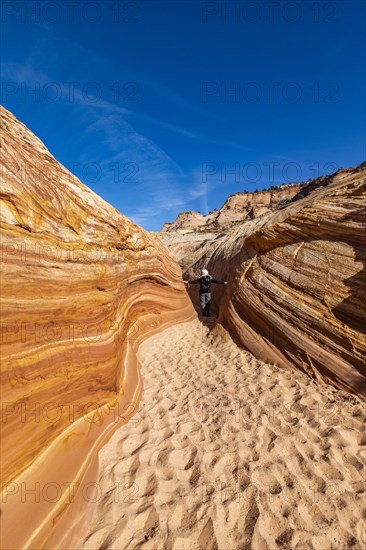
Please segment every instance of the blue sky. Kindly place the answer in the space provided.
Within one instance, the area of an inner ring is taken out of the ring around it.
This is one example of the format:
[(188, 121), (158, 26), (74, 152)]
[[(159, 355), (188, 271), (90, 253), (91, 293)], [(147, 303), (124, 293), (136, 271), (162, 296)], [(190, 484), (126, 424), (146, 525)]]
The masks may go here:
[(97, 193), (134, 221), (149, 230), (158, 231), (165, 221), (172, 221), (180, 211), (193, 210), (205, 213), (221, 206), (229, 194), (244, 190), (262, 189), (274, 184), (295, 182), (331, 172), (340, 167), (354, 166), (365, 160), (365, 3), (361, 1), (246, 1), (154, 0), (132, 1), (25, 1), (2, 2), (2, 74), (1, 103), (10, 110), (42, 140), (54, 156)]

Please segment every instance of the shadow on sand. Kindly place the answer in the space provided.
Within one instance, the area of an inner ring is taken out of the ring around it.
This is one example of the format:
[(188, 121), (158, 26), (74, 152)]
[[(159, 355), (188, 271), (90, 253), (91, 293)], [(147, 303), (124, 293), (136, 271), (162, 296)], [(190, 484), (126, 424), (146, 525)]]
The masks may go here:
[(210, 331), (216, 326), (217, 322), (217, 317), (212, 316), (210, 317), (205, 317), (201, 315), (199, 315), (199, 319), (203, 326), (207, 327)]
[(217, 316), (211, 313), (210, 317), (203, 316), (201, 312), (200, 308), (199, 308), (195, 306), (195, 308), (198, 318), (202, 325), (204, 327), (208, 328), (208, 332), (210, 333), (217, 323)]

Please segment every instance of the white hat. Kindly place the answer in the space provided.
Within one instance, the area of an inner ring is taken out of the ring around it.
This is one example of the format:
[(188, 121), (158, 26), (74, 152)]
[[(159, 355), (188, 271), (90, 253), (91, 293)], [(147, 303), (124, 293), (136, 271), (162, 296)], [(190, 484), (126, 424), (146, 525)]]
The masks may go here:
[(202, 275), (204, 276), (209, 274), (208, 270), (206, 269), (202, 269)]

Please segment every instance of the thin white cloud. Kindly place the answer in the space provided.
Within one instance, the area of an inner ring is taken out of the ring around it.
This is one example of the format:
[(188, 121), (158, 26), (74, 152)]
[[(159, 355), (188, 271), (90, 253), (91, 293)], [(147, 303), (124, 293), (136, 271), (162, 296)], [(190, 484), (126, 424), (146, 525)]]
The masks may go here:
[(201, 198), (201, 209), (203, 213), (207, 214), (209, 210), (208, 205), (208, 195), (210, 191), (212, 191), (215, 185), (209, 186), (207, 181), (203, 181), (201, 177), (201, 179), (197, 179), (197, 183), (193, 186), (188, 189), (188, 195), (191, 201)]
[[(103, 110), (110, 114), (116, 113), (152, 124), (176, 134), (182, 135), (188, 138), (200, 141), (247, 151), (252, 149), (239, 143), (221, 139), (188, 129), (176, 124), (171, 123), (144, 113), (130, 110), (100, 97), (93, 100), (86, 98), (82, 91), (70, 83), (61, 83), (51, 79), (39, 71), (36, 71), (31, 64), (21, 64), (14, 62), (8, 62), (3, 64), (3, 79), (9, 79), (9, 83), (15, 83), (24, 87), (28, 82), (31, 88), (36, 84), (43, 88), (53, 84), (56, 87), (48, 93), (56, 93), (56, 88), (61, 96), (67, 100), (69, 104), (76, 104), (88, 108)], [(198, 111), (201, 109), (173, 92), (169, 91), (166, 95), (171, 100), (176, 97), (178, 103), (186, 104), (192, 108), (196, 107)]]
[(128, 110), (113, 103), (100, 98), (88, 98), (72, 83), (63, 83), (51, 79), (41, 72), (34, 69), (31, 64), (21, 64), (13, 62), (9, 62), (2, 65), (2, 78), (6, 84), (7, 79), (12, 83), (20, 85), (24, 91), (20, 88), (20, 93), (27, 93), (27, 84), (30, 89), (35, 89), (36, 85), (40, 90), (40, 95), (45, 95), (44, 101), (49, 101), (47, 94), (54, 95), (59, 94), (59, 98), (71, 105), (75, 104), (80, 106), (107, 111), (110, 113), (117, 113), (124, 115), (128, 113)]
[(206, 143), (210, 143), (223, 146), (230, 147), (238, 149), (247, 151), (252, 149), (243, 145), (242, 144), (225, 140), (190, 130), (175, 124), (169, 123), (151, 116), (144, 113), (140, 113), (130, 110), (128, 114), (134, 117), (150, 123), (162, 128), (166, 129), (174, 133), (182, 135), (187, 137), (191, 139), (197, 140)]
[[(201, 171), (197, 169), (192, 173), (185, 173), (179, 165), (163, 150), (152, 140), (136, 131), (132, 125), (126, 119), (128, 110), (105, 100), (100, 99), (95, 102), (86, 101), (80, 91), (75, 88), (71, 105), (83, 111), (92, 122), (85, 128), (85, 133), (95, 135), (95, 148), (89, 148), (84, 157), (96, 161), (103, 155), (100, 164), (102, 168), (117, 163), (135, 165), (137, 170), (135, 187), (144, 191), (144, 197), (143, 204), (149, 203), (148, 207), (143, 206), (130, 212), (123, 212), (135, 222), (145, 226), (153, 224), (159, 214), (174, 210), (185, 210), (196, 198), (201, 198), (203, 211), (208, 212), (208, 198), (209, 188), (208, 183), (202, 181)], [(54, 82), (29, 64), (5, 63), (3, 77), (19, 84), (23, 83), (31, 86), (35, 82), (39, 82), (41, 86)], [(59, 83), (60, 88), (64, 93), (64, 102), (70, 104), (67, 94), (68, 89), (64, 84)], [(174, 125), (160, 123), (168, 127), (174, 131)]]
[[(188, 110), (200, 115), (205, 116), (219, 122), (227, 122), (227, 119), (215, 113), (213, 113), (182, 96), (168, 86), (151, 78), (150, 78), (143, 74), (139, 75), (139, 81), (148, 87), (158, 96), (168, 103), (172, 104), (175, 107)], [(197, 91), (200, 92), (202, 83), (198, 81), (197, 86)]]

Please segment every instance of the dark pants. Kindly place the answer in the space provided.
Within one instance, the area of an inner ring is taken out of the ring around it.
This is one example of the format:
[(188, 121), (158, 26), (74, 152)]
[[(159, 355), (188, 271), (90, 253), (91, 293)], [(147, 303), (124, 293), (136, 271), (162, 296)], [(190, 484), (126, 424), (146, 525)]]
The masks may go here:
[(203, 316), (205, 316), (209, 317), (210, 315), (210, 307), (211, 297), (211, 293), (200, 293), (200, 300), (202, 311)]

